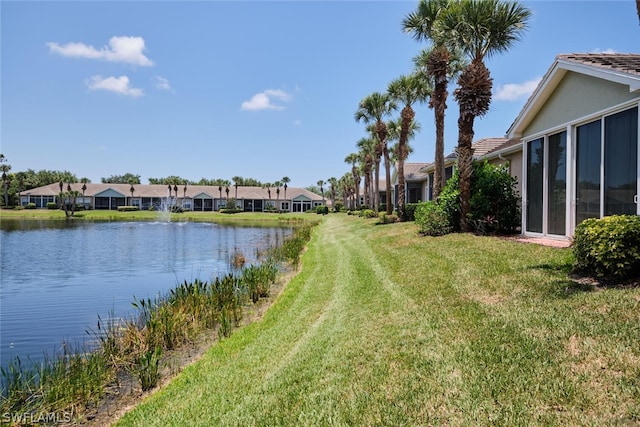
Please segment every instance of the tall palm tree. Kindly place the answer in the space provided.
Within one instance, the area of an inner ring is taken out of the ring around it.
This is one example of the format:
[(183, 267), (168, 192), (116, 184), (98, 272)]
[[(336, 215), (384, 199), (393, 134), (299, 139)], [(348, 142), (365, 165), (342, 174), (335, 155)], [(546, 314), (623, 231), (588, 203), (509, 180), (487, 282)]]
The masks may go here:
[(271, 198), (271, 190), (272, 184), (270, 183), (264, 183), (262, 187), (267, 190), (268, 196), (269, 201)]
[(435, 162), (433, 192), (433, 196), (436, 201), (444, 184), (445, 178), (444, 169), (444, 136), (446, 101), (448, 94), (447, 90), (450, 67), (451, 53), (445, 44), (446, 34), (439, 30), (439, 19), (453, 1), (447, 0), (420, 0), (417, 9), (406, 16), (402, 23), (404, 31), (412, 34), (417, 41), (432, 40), (433, 48), (428, 51), (424, 51), (414, 59), (418, 69), (424, 68), (426, 76), (433, 84), (433, 92), (430, 98), (429, 108), (434, 108), (436, 133), (435, 150)]
[(461, 214), (460, 225), (462, 231), (470, 231), (467, 217), (470, 212), (472, 161), (472, 142), (474, 134), (474, 121), (476, 117), (482, 117), (488, 112), (491, 100), (492, 80), (490, 73), (484, 62), (486, 57), (507, 51), (521, 36), (531, 15), (531, 11), (523, 5), (515, 1), (489, 0), (478, 1), (470, 0), (462, 0), (454, 3), (446, 9), (439, 20), (440, 30), (448, 35), (447, 42), (450, 46), (459, 47), (463, 53), (470, 61), (458, 78), (458, 87), (454, 92), (454, 97), (459, 105), (458, 134), (457, 152), (460, 184), (460, 210)]
[(290, 183), (290, 178), (286, 176), (282, 178), (281, 181), (283, 185), (284, 193), (284, 198), (286, 201), (286, 192), (288, 185), (289, 181)]
[(274, 184), (273, 184), (276, 189), (277, 200), (279, 200), (280, 190), (281, 185), (282, 187), (282, 183), (279, 181), (275, 181)]
[(387, 214), (392, 214), (391, 195), (391, 168), (387, 143), (387, 129), (384, 121), (384, 117), (391, 114), (391, 112), (397, 109), (396, 103), (385, 93), (374, 92), (360, 101), (358, 109), (355, 114), (355, 120), (358, 122), (362, 121), (366, 124), (372, 123), (375, 127), (375, 133), (377, 137), (379, 146), (384, 156), (385, 162), (386, 192), (386, 208)]
[(242, 177), (238, 176), (231, 177), (234, 184), (235, 190), (235, 194), (236, 204), (237, 202), (238, 195), (237, 192), (239, 183), (242, 181)]
[(414, 121), (415, 113), (412, 106), (416, 101), (424, 100), (431, 95), (431, 88), (424, 85), (424, 82), (415, 75), (405, 76), (404, 75), (389, 83), (387, 91), (391, 98), (395, 101), (402, 104), (403, 108), (401, 112), (401, 126), (399, 134), (397, 154), (398, 174), (398, 195), (397, 199), (398, 211), (398, 216), (402, 221), (406, 218), (404, 210), (405, 204), (405, 192), (404, 163), (408, 155), (408, 142), (411, 130), (411, 126)]
[(356, 165), (358, 164), (359, 159), (359, 155), (356, 153), (352, 153), (347, 155), (344, 161), (352, 166), (351, 172), (353, 180), (355, 187), (355, 203), (353, 207), (356, 208), (358, 207), (360, 198), (360, 187), (361, 177), (359, 169)]
[(358, 174), (362, 173), (364, 177), (364, 204), (369, 208), (371, 208), (374, 201), (374, 197), (372, 181), (372, 172), (374, 164), (375, 148), (376, 143), (374, 139), (370, 138), (361, 138), (357, 143), (359, 150), (359, 163), (361, 166), (361, 170)]
[(319, 187), (323, 201), (323, 205), (325, 204), (324, 191), (323, 186), (325, 182), (323, 180), (319, 180), (318, 179), (317, 184)]
[(335, 204), (336, 192), (338, 185), (338, 181), (335, 177), (331, 177), (326, 181), (329, 183), (330, 187), (331, 200), (332, 204), (332, 208), (335, 212)]
[(0, 170), (2, 173), (3, 188), (4, 198), (4, 206), (8, 208), (8, 183), (9, 177), (7, 173), (11, 170), (11, 165), (7, 164), (3, 154), (1, 159), (0, 161), (2, 161), (2, 164), (0, 164)]

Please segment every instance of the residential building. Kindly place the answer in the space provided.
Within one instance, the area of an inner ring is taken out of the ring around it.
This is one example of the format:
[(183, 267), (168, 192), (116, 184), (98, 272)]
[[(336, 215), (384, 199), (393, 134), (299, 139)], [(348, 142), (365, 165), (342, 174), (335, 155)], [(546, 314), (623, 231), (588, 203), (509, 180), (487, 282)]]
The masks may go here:
[[(319, 195), (302, 188), (287, 187), (285, 196), (284, 187), (277, 192), (275, 186), (269, 189), (260, 187), (236, 186), (164, 185), (82, 183), (64, 184), (65, 192), (68, 184), (72, 191), (77, 191), (82, 194), (76, 200), (77, 204), (88, 208), (116, 210), (118, 206), (137, 206), (141, 209), (162, 209), (168, 205), (176, 205), (188, 210), (197, 211), (216, 211), (227, 206), (228, 201), (235, 200), (236, 206), (244, 211), (255, 212), (274, 210), (285, 212), (304, 212), (323, 204), (323, 198)], [(45, 208), (49, 202), (57, 202), (60, 191), (60, 184), (57, 183), (24, 191), (20, 195), (20, 204), (24, 206), (33, 202), (37, 208)]]

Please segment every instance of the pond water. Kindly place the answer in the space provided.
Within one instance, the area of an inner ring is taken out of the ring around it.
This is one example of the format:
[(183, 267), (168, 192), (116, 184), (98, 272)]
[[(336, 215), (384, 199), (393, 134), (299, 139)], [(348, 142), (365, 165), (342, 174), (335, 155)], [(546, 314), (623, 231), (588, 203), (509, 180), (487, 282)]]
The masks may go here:
[(99, 315), (104, 320), (110, 316), (127, 317), (136, 312), (131, 305), (134, 299), (151, 298), (166, 292), (180, 283), (198, 278), (207, 281), (231, 271), (230, 259), (236, 251), (242, 253), (249, 264), (257, 260), (259, 251), (278, 245), (292, 232), (291, 228), (241, 227), (225, 226), (209, 223), (175, 222), (147, 222), (21, 221), (1, 220), (0, 229), (0, 355), (2, 367), (17, 355), (22, 358), (41, 359), (45, 351), (51, 356), (66, 342), (80, 344), (89, 337), (86, 330), (96, 330)]

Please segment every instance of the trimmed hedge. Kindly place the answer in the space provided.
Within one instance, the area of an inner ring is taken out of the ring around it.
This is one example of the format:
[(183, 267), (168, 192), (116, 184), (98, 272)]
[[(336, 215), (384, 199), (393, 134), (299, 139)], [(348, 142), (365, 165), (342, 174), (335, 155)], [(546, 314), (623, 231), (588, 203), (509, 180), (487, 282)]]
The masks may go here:
[(138, 211), (140, 210), (139, 206), (118, 206), (117, 209), (120, 212), (125, 212)]
[(640, 217), (633, 215), (615, 215), (599, 219), (593, 218), (582, 221), (576, 228), (573, 241), (574, 259), (574, 270), (602, 279), (617, 281), (640, 278)]

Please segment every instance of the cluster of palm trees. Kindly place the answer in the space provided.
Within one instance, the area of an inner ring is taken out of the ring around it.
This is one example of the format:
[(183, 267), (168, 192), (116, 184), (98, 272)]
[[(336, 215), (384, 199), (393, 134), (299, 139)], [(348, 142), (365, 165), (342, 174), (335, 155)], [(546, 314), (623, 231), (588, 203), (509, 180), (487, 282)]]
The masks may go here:
[[(381, 160), (384, 159), (386, 186), (386, 211), (389, 215), (393, 209), (391, 198), (391, 162), (397, 165), (398, 185), (397, 206), (399, 217), (404, 218), (405, 185), (404, 180), (404, 163), (410, 152), (409, 140), (419, 128), (414, 119), (413, 103), (428, 101), (435, 114), (435, 165), (433, 189), (433, 198), (437, 200), (445, 182), (444, 165), (444, 124), (449, 81), (456, 79), (458, 85), (452, 94), (459, 107), (457, 155), (460, 183), (461, 229), (466, 232), (469, 228), (466, 218), (470, 210), (470, 185), (473, 155), (471, 146), (474, 134), (474, 120), (488, 113), (492, 91), (492, 79), (484, 60), (492, 55), (507, 51), (521, 36), (531, 15), (530, 10), (516, 1), (492, 0), (420, 0), (417, 8), (403, 19), (402, 28), (418, 41), (428, 43), (428, 47), (414, 58), (414, 69), (411, 74), (397, 78), (389, 84), (385, 93), (375, 92), (362, 99), (355, 114), (355, 121), (366, 123), (368, 135), (357, 142), (358, 152), (347, 155), (345, 162), (351, 164), (351, 172), (343, 176), (347, 193), (353, 195), (354, 208), (359, 203), (360, 178), (364, 177), (364, 204), (378, 210), (381, 205), (378, 186)], [(397, 108), (401, 108), (400, 119), (385, 121)]]

